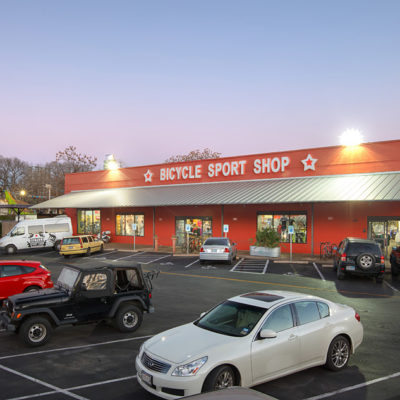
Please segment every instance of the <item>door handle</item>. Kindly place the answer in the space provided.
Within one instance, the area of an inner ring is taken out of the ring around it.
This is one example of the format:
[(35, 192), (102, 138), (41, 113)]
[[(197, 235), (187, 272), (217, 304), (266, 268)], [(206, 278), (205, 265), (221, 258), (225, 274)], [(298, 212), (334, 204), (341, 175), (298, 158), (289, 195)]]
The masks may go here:
[(297, 339), (297, 335), (291, 334), (288, 339), (290, 341), (296, 340)]

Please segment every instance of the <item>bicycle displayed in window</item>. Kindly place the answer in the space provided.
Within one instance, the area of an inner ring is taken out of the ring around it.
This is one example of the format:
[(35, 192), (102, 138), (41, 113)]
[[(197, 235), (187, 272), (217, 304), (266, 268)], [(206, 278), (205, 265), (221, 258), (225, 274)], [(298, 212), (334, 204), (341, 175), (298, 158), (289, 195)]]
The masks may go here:
[(332, 258), (336, 252), (337, 250), (337, 246), (335, 243), (327, 242), (321, 242), (320, 245), (320, 258)]

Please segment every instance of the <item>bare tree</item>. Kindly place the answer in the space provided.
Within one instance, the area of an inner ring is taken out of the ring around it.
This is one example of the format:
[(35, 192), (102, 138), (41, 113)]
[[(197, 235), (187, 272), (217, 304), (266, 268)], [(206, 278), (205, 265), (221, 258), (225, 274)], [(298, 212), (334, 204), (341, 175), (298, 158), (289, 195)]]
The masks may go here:
[(97, 158), (89, 156), (85, 154), (78, 153), (75, 146), (70, 146), (61, 151), (57, 152), (56, 157), (56, 161), (62, 165), (64, 173), (70, 173), (92, 171), (96, 166), (97, 162)]
[(24, 179), (29, 166), (26, 162), (22, 161), (17, 158), (7, 158), (0, 156), (0, 188), (3, 190), (8, 190), (12, 192), (19, 192), (22, 188)]
[(200, 150), (198, 149), (190, 151), (187, 155), (178, 155), (169, 157), (165, 162), (166, 163), (170, 163), (186, 161), (190, 161), (208, 159), (220, 158), (221, 157), (221, 153), (212, 151), (208, 148), (203, 149), (205, 150)]

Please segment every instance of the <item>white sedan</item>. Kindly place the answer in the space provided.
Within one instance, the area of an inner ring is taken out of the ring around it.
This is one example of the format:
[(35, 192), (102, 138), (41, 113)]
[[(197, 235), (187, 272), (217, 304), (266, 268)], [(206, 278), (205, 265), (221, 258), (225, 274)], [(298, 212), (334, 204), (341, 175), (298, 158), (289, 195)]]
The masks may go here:
[(350, 307), (317, 297), (299, 293), (272, 290), (248, 293), (234, 297), (217, 305), (194, 322), (174, 328), (156, 335), (143, 343), (136, 359), (137, 378), (142, 387), (152, 393), (166, 399), (172, 399), (233, 386), (251, 387), (313, 366), (324, 365), (335, 372), (346, 367), (350, 356), (361, 343), (363, 338), (363, 327), (360, 321), (360, 316)]

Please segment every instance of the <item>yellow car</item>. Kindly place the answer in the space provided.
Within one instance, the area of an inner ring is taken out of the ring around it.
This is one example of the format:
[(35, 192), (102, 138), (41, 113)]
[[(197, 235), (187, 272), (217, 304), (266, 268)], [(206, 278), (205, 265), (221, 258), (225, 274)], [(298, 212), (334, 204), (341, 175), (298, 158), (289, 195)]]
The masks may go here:
[(102, 252), (104, 248), (104, 243), (103, 241), (93, 237), (92, 235), (81, 235), (75, 236), (67, 237), (62, 240), (59, 254), (64, 256), (66, 258), (71, 255), (80, 254), (89, 255), (95, 252)]

